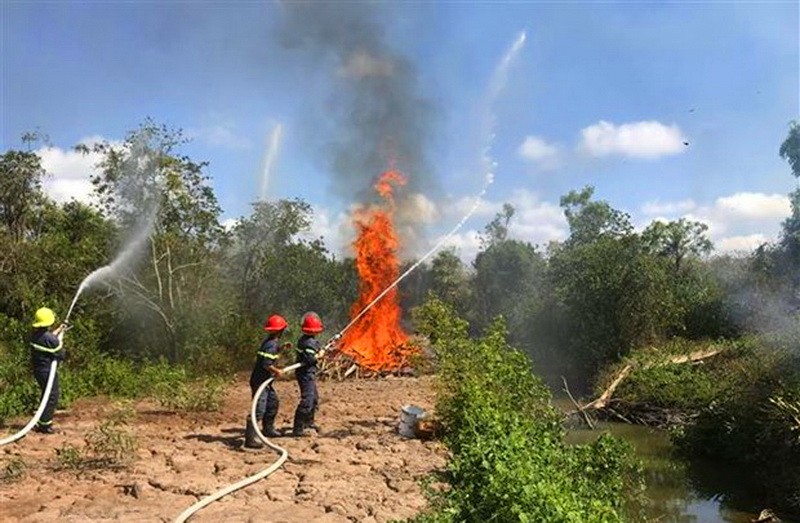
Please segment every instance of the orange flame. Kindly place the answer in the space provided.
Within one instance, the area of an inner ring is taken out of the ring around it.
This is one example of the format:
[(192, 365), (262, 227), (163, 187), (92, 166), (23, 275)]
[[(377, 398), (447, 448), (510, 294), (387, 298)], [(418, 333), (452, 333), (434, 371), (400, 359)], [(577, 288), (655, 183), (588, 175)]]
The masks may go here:
[[(359, 234), (353, 244), (356, 254), (356, 265), (360, 279), (359, 298), (351, 308), (351, 319), (358, 314), (382, 292), (398, 278), (400, 270), (397, 254), (399, 242), (392, 219), (394, 209), (393, 188), (407, 183), (405, 177), (397, 171), (389, 170), (380, 176), (374, 187), (387, 204), (383, 207), (374, 206), (357, 212), (353, 218)], [(397, 289), (393, 288), (354, 324), (346, 333), (343, 340), (343, 351), (355, 359), (358, 364), (371, 370), (382, 371), (396, 370), (406, 363), (413, 350), (406, 345), (408, 336), (401, 326), (402, 311), (399, 305)]]

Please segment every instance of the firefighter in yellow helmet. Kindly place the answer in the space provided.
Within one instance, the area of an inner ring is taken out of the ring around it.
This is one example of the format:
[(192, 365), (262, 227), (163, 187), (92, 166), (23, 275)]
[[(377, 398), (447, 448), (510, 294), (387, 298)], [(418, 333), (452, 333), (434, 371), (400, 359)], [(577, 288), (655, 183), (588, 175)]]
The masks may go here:
[[(68, 324), (62, 324), (52, 330), (56, 320), (55, 314), (51, 309), (44, 307), (37, 310), (34, 317), (30, 339), (30, 344), (32, 351), (32, 363), (34, 376), (41, 390), (43, 396), (50, 375), (51, 365), (54, 360), (59, 361), (64, 360), (63, 336)], [(53, 423), (53, 415), (59, 400), (59, 387), (58, 376), (56, 373), (51, 391), (41, 418), (34, 430), (44, 434), (54, 434)]]

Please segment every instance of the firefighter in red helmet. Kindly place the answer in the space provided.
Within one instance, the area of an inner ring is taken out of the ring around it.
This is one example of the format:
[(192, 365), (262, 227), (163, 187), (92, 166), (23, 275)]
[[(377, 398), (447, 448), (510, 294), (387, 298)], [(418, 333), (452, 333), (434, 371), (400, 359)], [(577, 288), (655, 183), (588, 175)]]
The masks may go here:
[[(264, 325), (264, 329), (267, 333), (256, 354), (256, 361), (250, 379), (251, 397), (255, 395), (258, 388), (268, 379), (278, 377), (283, 373), (277, 366), (279, 355), (281, 349), (291, 347), (291, 343), (280, 345), (280, 339), (288, 324), (282, 316), (276, 314), (269, 316)], [(274, 424), (279, 409), (279, 398), (271, 383), (262, 393), (256, 404), (256, 420), (252, 420), (248, 415), (244, 445), (248, 448), (262, 448), (262, 443), (257, 439), (254, 423), (262, 423), (262, 433), (268, 437), (276, 437), (280, 435), (275, 429)]]
[(313, 312), (308, 312), (303, 317), (301, 325), (302, 335), (299, 339), (296, 346), (297, 356), (297, 362), (302, 366), (296, 370), (296, 377), (300, 391), (301, 398), (295, 413), (292, 435), (296, 437), (304, 436), (304, 428), (311, 428), (319, 433), (319, 428), (315, 423), (315, 414), (318, 406), (319, 398), (316, 384), (317, 356), (320, 349), (319, 340), (315, 337), (324, 330), (324, 326), (318, 315)]

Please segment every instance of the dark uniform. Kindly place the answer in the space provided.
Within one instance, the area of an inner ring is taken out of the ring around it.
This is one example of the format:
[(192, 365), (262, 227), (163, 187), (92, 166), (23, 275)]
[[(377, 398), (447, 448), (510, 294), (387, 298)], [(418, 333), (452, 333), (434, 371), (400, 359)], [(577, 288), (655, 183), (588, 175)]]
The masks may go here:
[[(43, 397), (50, 374), (51, 365), (54, 360), (63, 361), (65, 353), (60, 339), (45, 327), (33, 329), (30, 339), (32, 362), (34, 376), (42, 392)], [(37, 427), (40, 431), (50, 432), (53, 421), (53, 416), (59, 400), (60, 390), (58, 376), (56, 373), (51, 391), (44, 410)]]
[(293, 435), (301, 435), (306, 427), (316, 428), (314, 420), (316, 411), (318, 407), (319, 398), (315, 379), (317, 370), (317, 353), (320, 349), (318, 340), (312, 335), (304, 334), (297, 342), (297, 362), (302, 366), (296, 370), (296, 378), (299, 386), (301, 398), (295, 413), (293, 431)]
[[(264, 382), (273, 377), (271, 369), (278, 362), (280, 346), (277, 338), (267, 337), (262, 343), (257, 353), (256, 362), (250, 377), (251, 397), (255, 395), (256, 391)], [(274, 432), (274, 421), (277, 415), (279, 406), (279, 399), (272, 383), (263, 391), (256, 404), (256, 420), (263, 420), (264, 432)]]

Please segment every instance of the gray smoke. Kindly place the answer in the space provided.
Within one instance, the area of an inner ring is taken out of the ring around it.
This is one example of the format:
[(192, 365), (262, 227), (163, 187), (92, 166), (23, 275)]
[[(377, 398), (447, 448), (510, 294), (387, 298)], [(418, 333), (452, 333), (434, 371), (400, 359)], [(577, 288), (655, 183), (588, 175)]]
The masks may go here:
[(416, 68), (404, 57), (390, 49), (378, 22), (375, 5), (343, 2), (297, 3), (284, 3), (284, 19), (280, 32), (282, 45), (289, 49), (301, 49), (313, 55), (328, 71), (335, 90), (323, 116), (334, 119), (333, 135), (330, 139), (329, 165), (335, 178), (334, 190), (347, 201), (364, 200), (373, 196), (372, 181), (390, 166), (408, 176), (408, 183), (402, 193), (429, 193), (436, 189), (425, 155), (426, 144), (430, 135), (432, 107), (420, 94)]

